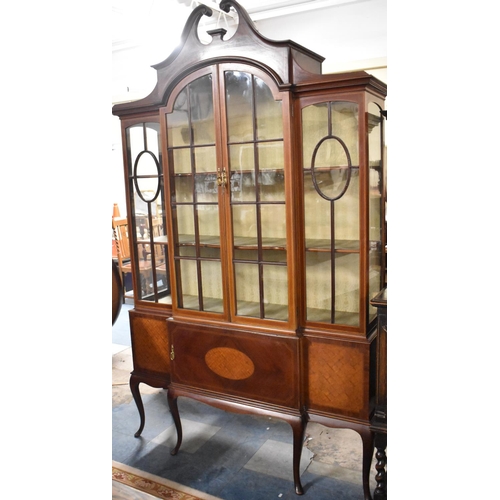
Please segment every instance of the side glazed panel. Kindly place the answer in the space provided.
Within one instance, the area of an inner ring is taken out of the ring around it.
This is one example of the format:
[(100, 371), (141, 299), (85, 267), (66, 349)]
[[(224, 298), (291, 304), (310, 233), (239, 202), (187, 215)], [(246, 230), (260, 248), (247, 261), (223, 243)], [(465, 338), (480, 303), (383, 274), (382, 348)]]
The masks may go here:
[(174, 360), (172, 364), (172, 382), (193, 387), (288, 407), (299, 408), (298, 386), (298, 339), (255, 334), (199, 325), (180, 323), (170, 320), (167, 324), (174, 353)]
[(308, 322), (346, 325), (357, 328), (360, 323), (360, 245), (359, 206), (360, 184), (359, 123), (359, 106), (355, 102), (329, 101), (305, 106), (302, 110), (302, 135), (304, 187), (306, 288), (306, 313)]
[(370, 344), (314, 339), (308, 339), (306, 344), (307, 358), (307, 372), (308, 408), (312, 411), (319, 411), (363, 419), (369, 419), (369, 384)]
[(132, 343), (134, 371), (136, 372), (140, 371), (153, 372), (163, 376), (168, 376), (170, 372), (170, 361), (169, 344), (167, 334), (166, 319), (160, 316), (156, 317), (131, 311), (130, 316), (131, 337)]
[[(127, 154), (126, 171), (130, 195), (129, 207), (131, 226), (123, 228), (122, 238), (126, 238), (125, 246), (129, 246), (129, 239), (133, 249), (136, 279), (136, 285), (134, 291), (134, 299), (166, 304), (171, 304), (169, 275), (167, 269), (168, 251), (168, 243), (166, 233), (166, 216), (163, 203), (164, 196), (163, 175), (161, 167), (162, 159), (160, 148), (160, 126), (158, 122), (138, 122), (125, 128), (125, 134)], [(130, 264), (124, 259), (125, 268), (122, 272), (130, 271)]]

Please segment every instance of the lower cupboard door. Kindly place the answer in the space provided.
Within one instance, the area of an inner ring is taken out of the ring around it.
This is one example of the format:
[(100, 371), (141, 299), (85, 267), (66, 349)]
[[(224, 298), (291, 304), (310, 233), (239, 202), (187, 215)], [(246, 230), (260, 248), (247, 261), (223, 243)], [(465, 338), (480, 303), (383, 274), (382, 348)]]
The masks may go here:
[(172, 382), (182, 385), (262, 402), (294, 408), (299, 408), (298, 353), (298, 338), (281, 337), (237, 331), (221, 328), (167, 321), (172, 355)]
[(371, 361), (374, 344), (339, 341), (325, 341), (308, 339), (306, 346), (307, 372), (307, 405), (309, 410), (313, 412), (318, 411), (334, 415), (342, 415), (366, 420), (369, 419), (373, 397), (373, 386), (370, 375)]

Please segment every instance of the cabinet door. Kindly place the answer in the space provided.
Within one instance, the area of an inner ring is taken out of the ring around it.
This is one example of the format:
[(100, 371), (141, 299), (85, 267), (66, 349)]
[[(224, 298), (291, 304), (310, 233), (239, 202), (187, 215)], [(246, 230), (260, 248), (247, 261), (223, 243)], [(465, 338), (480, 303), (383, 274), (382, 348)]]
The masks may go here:
[(190, 387), (195, 387), (218, 393), (295, 408), (299, 408), (299, 387), (297, 366), (299, 362), (299, 339), (290, 336), (260, 335), (250, 331), (236, 331), (232, 329), (167, 320), (166, 323), (171, 344), (172, 370), (172, 382)]
[(218, 180), (220, 161), (216, 137), (217, 127), (214, 109), (214, 82), (215, 76), (212, 69), (208, 68), (203, 74), (196, 75), (174, 92), (171, 98), (171, 109), (166, 115), (170, 200), (172, 232), (174, 238), (173, 257), (175, 280), (175, 299), (174, 308), (220, 314), (224, 313), (223, 270), (221, 263), (222, 253), (220, 199), (221, 194), (218, 187)]
[(367, 332), (377, 313), (368, 301), (383, 287), (385, 273), (384, 268), (383, 250), (385, 235), (383, 229), (384, 209), (383, 180), (383, 114), (379, 103), (365, 102), (365, 97), (344, 95), (330, 100), (314, 100), (304, 101), (301, 111), (304, 188), (306, 321), (320, 327), (326, 324), (343, 325), (347, 330)]
[(126, 166), (127, 188), (129, 195), (129, 207), (130, 217), (114, 224), (121, 240), (124, 251), (131, 249), (131, 255), (122, 255), (122, 272), (135, 270), (134, 300), (170, 304), (170, 289), (168, 267), (168, 245), (166, 233), (166, 216), (163, 203), (164, 197), (164, 188), (160, 139), (160, 125), (156, 116), (146, 119), (124, 120), (123, 126), (126, 149)]
[(360, 281), (361, 271), (360, 252), (361, 248), (360, 219), (360, 165), (359, 142), (359, 103), (334, 100), (309, 104), (302, 108), (303, 173), (304, 177), (305, 244), (306, 318), (308, 322), (340, 324), (356, 327), (360, 325)]
[(174, 311), (212, 316), (243, 323), (263, 320), (288, 322), (289, 316), (287, 221), (283, 113), (281, 96), (265, 75), (243, 66), (218, 65), (196, 72), (177, 85), (171, 95), (165, 113), (168, 159), (170, 204), (172, 216), (173, 252), (173, 270), (175, 274)]
[(224, 98), (227, 120), (224, 138), (227, 154), (227, 170), (229, 174), (228, 198), (230, 218), (229, 223), (230, 246), (229, 253), (232, 261), (230, 278), (234, 288), (234, 300), (232, 304), (232, 316), (239, 318), (247, 317), (252, 318), (287, 321), (288, 317), (287, 215), (286, 211), (284, 138), (282, 101), (274, 96), (269, 85), (261, 78), (248, 71), (227, 69), (222, 72), (225, 89)]

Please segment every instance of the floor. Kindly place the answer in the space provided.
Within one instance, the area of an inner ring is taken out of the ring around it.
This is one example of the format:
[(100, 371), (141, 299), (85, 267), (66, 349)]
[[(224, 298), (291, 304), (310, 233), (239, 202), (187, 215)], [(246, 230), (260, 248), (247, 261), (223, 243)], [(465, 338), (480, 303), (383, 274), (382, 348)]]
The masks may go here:
[[(124, 305), (113, 329), (113, 405), (112, 456), (114, 460), (227, 500), (297, 499), (292, 478), (292, 433), (289, 424), (276, 419), (229, 413), (186, 398), (178, 398), (183, 428), (183, 443), (177, 456), (170, 456), (170, 450), (174, 447), (176, 434), (169, 410), (165, 391), (140, 384), (146, 415), (145, 427), (140, 438), (133, 438), (139, 424), (139, 415), (128, 386), (129, 375), (132, 368), (128, 314), (131, 305)], [(361, 439), (354, 431), (328, 428), (310, 422), (307, 428), (301, 463), (301, 479), (304, 490), (303, 499), (326, 500), (363, 500), (361, 480)], [(372, 464), (371, 479), (371, 491), (375, 485), (375, 468)]]

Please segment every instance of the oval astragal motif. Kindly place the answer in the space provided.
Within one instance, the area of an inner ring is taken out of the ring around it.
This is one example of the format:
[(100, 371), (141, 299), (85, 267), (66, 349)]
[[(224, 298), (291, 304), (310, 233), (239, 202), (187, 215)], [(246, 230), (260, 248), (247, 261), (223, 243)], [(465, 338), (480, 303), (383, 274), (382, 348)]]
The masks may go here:
[(205, 361), (207, 365), (213, 372), (222, 377), (233, 380), (243, 380), (248, 378), (255, 372), (255, 366), (251, 359), (245, 354), (237, 349), (222, 347), (218, 348), (214, 348), (208, 351), (205, 356)]
[(155, 200), (159, 194), (160, 188), (159, 175), (160, 177), (160, 167), (157, 157), (150, 151), (144, 150), (137, 156), (134, 167), (134, 181), (137, 192), (141, 199), (147, 203)]
[(338, 137), (330, 135), (325, 137), (319, 141), (314, 150), (312, 158), (312, 179), (316, 190), (320, 196), (329, 201), (334, 201), (342, 197), (346, 191), (349, 185), (351, 176), (351, 158), (347, 147), (343, 141)]

